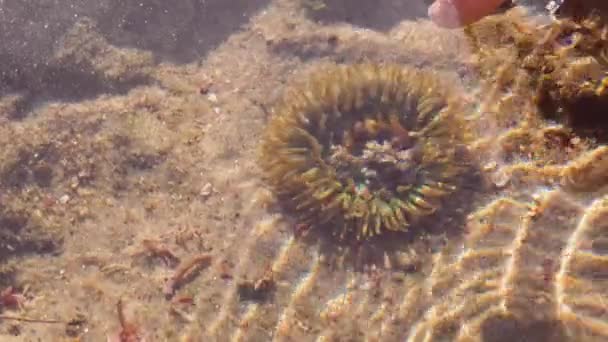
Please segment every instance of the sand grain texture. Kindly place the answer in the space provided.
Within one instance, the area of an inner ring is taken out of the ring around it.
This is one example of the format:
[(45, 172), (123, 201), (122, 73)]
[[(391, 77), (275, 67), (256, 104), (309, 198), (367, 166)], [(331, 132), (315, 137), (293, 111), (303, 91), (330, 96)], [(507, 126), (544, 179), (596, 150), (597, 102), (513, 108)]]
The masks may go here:
[[(547, 143), (547, 138), (572, 140), (567, 128), (539, 120), (528, 101), (491, 80), (480, 82), (473, 48), (462, 32), (440, 30), (424, 20), (425, 4), (382, 1), (391, 15), (384, 17), (380, 4), (374, 16), (362, 15), (370, 8), (332, 0), (320, 7), (313, 1), (241, 1), (240, 11), (217, 2), (186, 1), (174, 8), (150, 0), (143, 10), (102, 0), (97, 6), (64, 9), (50, 1), (49, 18), (58, 18), (48, 35), (53, 41), (43, 43), (44, 19), (36, 18), (24, 37), (9, 22), (24, 22), (28, 12), (26, 6), (0, 2), (1, 37), (12, 43), (1, 51), (0, 145), (0, 286), (27, 292), (21, 308), (0, 307), (1, 314), (71, 322), (67, 324), (29, 323), (0, 319), (0, 339), (10, 341), (63, 340), (104, 341), (121, 331), (116, 304), (122, 299), (125, 319), (150, 341), (500, 341), (517, 338), (522, 331), (539, 341), (600, 341), (608, 339), (606, 251), (608, 213), (605, 150), (581, 139), (567, 149)], [(478, 159), (484, 181), (459, 219), (443, 219), (423, 238), (365, 249), (333, 244), (322, 239), (294, 237), (294, 221), (279, 208), (256, 163), (258, 144), (275, 102), (288, 82), (298, 81), (324, 64), (362, 61), (399, 63), (435, 69), (450, 81), (460, 83), (477, 139), (470, 147)], [(163, 292), (181, 263), (205, 254), (211, 261), (188, 274), (168, 300)], [(27, 38), (33, 46), (17, 46)]]

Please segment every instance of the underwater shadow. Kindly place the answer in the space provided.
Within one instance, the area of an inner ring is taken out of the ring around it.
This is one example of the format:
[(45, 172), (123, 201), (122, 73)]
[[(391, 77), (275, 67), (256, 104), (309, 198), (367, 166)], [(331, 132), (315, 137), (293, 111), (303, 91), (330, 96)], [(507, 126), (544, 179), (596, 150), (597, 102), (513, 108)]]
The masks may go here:
[[(328, 226), (307, 227), (294, 223), (294, 234), (301, 242), (313, 246), (318, 246), (320, 253), (331, 269), (349, 268), (357, 272), (365, 272), (376, 269), (384, 269), (408, 274), (422, 272), (427, 261), (422, 255), (428, 256), (440, 250), (452, 239), (460, 239), (464, 233), (468, 215), (479, 205), (478, 201), (492, 189), (486, 187), (479, 169), (471, 167), (469, 175), (464, 176), (458, 191), (442, 202), (442, 207), (434, 214), (420, 219), (405, 232), (396, 232), (386, 231), (379, 235), (363, 240), (358, 240), (353, 236), (341, 239), (331, 233), (335, 230)], [(294, 209), (283, 200), (279, 206), (281, 212), (288, 216), (292, 215)]]
[(380, 31), (387, 31), (402, 20), (413, 20), (427, 17), (427, 7), (433, 1), (429, 0), (405, 1), (383, 0), (376, 1), (354, 0), (328, 0), (316, 1), (312, 0), (304, 3), (310, 18), (322, 24), (339, 23), (347, 23), (352, 25)]
[(534, 342), (554, 341), (555, 342), (565, 342), (569, 341), (564, 327), (562, 323), (556, 320), (538, 321), (525, 321), (506, 315), (493, 317), (485, 321), (482, 326), (482, 340), (486, 342), (507, 342), (511, 341)]
[[(4, 262), (10, 258), (23, 255), (32, 254), (47, 254), (52, 255), (60, 252), (61, 241), (53, 238), (52, 234), (37, 226), (25, 211), (15, 211), (2, 208), (0, 211), (0, 262)], [(3, 205), (0, 198), (0, 209)]]
[[(136, 86), (149, 83), (146, 75), (113, 79), (103, 78), (93, 64), (101, 62), (92, 60), (80, 61), (85, 67), (77, 64), (77, 60), (71, 57), (62, 62), (57, 60), (56, 53), (62, 50), (62, 39), (74, 33), (74, 29), (83, 18), (89, 18), (95, 27), (86, 28), (79, 33), (100, 33), (75, 42), (85, 47), (101, 48), (100, 55), (115, 47), (129, 47), (138, 48), (140, 54), (151, 53), (154, 57), (149, 66), (163, 60), (179, 63), (188, 63), (200, 59), (248, 22), (251, 16), (270, 1), (268, 0), (188, 0), (177, 2), (153, 0), (141, 2), (106, 0), (85, 0), (76, 3), (68, 2), (46, 3), (42, 6), (37, 2), (8, 2), (0, 7), (0, 40), (4, 41), (0, 49), (0, 95), (18, 93), (22, 97), (11, 112), (3, 114), (10, 119), (22, 119), (38, 104), (53, 100), (74, 101), (96, 97), (101, 94), (123, 94)], [(120, 48), (112, 52), (115, 58), (113, 66), (120, 68)], [(78, 57), (84, 54), (76, 47), (74, 53)]]
[(15, 55), (5, 54), (0, 53), (0, 96), (14, 92), (21, 94), (13, 109), (3, 114), (11, 120), (19, 120), (25, 118), (31, 110), (41, 103), (54, 100), (72, 101), (96, 98), (99, 94), (124, 94), (137, 85), (149, 83), (148, 77), (144, 75), (130, 79), (114, 80), (110, 81), (89, 68), (83, 68), (51, 62), (40, 64), (30, 59), (25, 59)]
[(239, 30), (255, 13), (266, 5), (270, 0), (193, 0), (176, 2), (162, 1), (148, 1), (144, 2), (116, 1), (100, 16), (96, 18), (99, 26), (104, 35), (112, 44), (137, 48), (151, 51), (158, 58), (176, 63), (188, 63), (201, 58), (224, 41), (231, 34)]

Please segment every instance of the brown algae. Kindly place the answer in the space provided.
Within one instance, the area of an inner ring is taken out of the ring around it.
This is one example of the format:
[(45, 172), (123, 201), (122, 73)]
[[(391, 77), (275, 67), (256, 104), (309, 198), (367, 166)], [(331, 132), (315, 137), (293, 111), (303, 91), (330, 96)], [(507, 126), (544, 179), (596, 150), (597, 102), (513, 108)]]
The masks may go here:
[(386, 231), (406, 231), (421, 218), (432, 214), (442, 206), (442, 200), (457, 189), (459, 178), (466, 166), (463, 156), (466, 128), (455, 97), (439, 76), (429, 71), (394, 65), (378, 65), (362, 64), (349, 66), (332, 66), (315, 73), (305, 84), (293, 87), (277, 106), (262, 143), (260, 162), (269, 184), (295, 214), (299, 223), (312, 227), (324, 227), (340, 238), (351, 236), (362, 239), (378, 235)]
[(604, 136), (608, 126), (608, 118), (605, 114), (608, 105), (608, 25), (605, 12), (587, 10), (574, 13), (564, 10), (561, 16), (548, 24), (540, 25), (540, 19), (527, 13), (520, 8), (515, 8), (504, 15), (488, 17), (464, 29), (477, 57), (482, 79), (491, 78), (497, 69), (504, 70), (507, 75), (502, 75), (496, 81), (501, 88), (509, 89), (523, 98), (529, 98), (531, 91), (533, 102), (542, 118), (557, 121), (573, 129), (581, 136), (591, 135), (605, 140)]

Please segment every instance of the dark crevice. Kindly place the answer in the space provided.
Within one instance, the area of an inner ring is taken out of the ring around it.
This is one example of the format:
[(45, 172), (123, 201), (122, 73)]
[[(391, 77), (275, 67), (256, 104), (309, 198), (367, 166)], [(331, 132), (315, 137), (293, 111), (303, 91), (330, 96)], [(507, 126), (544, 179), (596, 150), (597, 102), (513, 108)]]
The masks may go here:
[(590, 137), (600, 142), (605, 143), (608, 139), (608, 97), (603, 97), (589, 96), (585, 97), (581, 97), (566, 105), (566, 111), (570, 113), (568, 118), (569, 124), (579, 136)]
[(519, 320), (514, 317), (508, 316), (497, 316), (489, 319), (484, 322), (482, 328), (482, 340), (485, 342), (510, 342), (514, 341), (525, 342), (544, 342), (548, 341), (557, 342), (564, 342), (569, 341), (561, 323), (557, 321), (527, 321)]

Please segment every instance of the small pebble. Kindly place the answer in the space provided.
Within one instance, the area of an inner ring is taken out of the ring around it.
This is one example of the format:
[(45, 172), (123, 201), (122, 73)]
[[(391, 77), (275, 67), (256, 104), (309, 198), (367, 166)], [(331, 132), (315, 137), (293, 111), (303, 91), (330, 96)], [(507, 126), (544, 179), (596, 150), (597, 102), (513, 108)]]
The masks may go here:
[(214, 93), (209, 93), (207, 97), (209, 101), (213, 103), (217, 103), (218, 101), (217, 95)]
[(206, 199), (207, 198), (212, 194), (213, 190), (211, 183), (206, 183), (203, 187), (200, 192), (200, 196)]
[(59, 202), (62, 204), (66, 204), (70, 199), (70, 196), (66, 194), (64, 195), (59, 198)]
[(493, 161), (484, 165), (484, 171), (492, 171), (496, 169), (497, 167), (497, 163)]
[(508, 184), (510, 180), (510, 176), (504, 172), (495, 172), (491, 177), (492, 181), (494, 185), (500, 188), (504, 187)]

